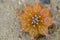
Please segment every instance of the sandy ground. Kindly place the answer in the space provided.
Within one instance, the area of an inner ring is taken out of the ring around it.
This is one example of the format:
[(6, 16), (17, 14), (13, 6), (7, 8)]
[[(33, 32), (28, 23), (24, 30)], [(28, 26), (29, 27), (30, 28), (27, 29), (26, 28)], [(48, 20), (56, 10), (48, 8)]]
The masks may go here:
[[(0, 40), (30, 40), (30, 37), (29, 39), (28, 35), (23, 34), (23, 38), (21, 38), (23, 39), (19, 38), (20, 31), (19, 33), (20, 28), (19, 25), (20, 27), (19, 22), (16, 17), (17, 16), (15, 8), (16, 9), (20, 7), (19, 5), (18, 7), (18, 0), (0, 0)], [(56, 20), (57, 18), (57, 24), (56, 22), (58, 29), (56, 30), (58, 31), (54, 33), (53, 36), (52, 36), (47, 40), (60, 40), (60, 23), (59, 25), (60, 21), (60, 15), (57, 11)], [(41, 38), (38, 40), (46, 40), (42, 38)]]
[(16, 2), (17, 4), (16, 0), (0, 0), (0, 40), (19, 40), (18, 36), (19, 32), (18, 34), (19, 28), (20, 27), (15, 25), (17, 24), (16, 21), (16, 12), (15, 12), (13, 7), (17, 8)]

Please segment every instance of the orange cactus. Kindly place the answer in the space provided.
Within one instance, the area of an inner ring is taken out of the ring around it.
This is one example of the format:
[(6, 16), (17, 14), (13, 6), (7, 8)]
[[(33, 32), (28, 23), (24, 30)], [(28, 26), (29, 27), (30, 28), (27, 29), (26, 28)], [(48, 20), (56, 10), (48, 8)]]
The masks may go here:
[(32, 7), (29, 5), (27, 3), (23, 11), (23, 12), (20, 13), (24, 13), (22, 15), (18, 16), (19, 20), (23, 23), (22, 24), (21, 28), (23, 32), (28, 32), (31, 37), (35, 38), (39, 36), (40, 35), (38, 34), (47, 36), (48, 34), (48, 27), (53, 24), (52, 15), (51, 11), (47, 8), (43, 8), (39, 3), (37, 3)]

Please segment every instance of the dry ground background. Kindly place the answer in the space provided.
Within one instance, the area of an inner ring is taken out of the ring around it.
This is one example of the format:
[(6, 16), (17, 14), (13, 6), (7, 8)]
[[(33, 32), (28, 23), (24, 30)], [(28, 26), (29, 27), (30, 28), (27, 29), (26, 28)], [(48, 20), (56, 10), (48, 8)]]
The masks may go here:
[[(20, 31), (19, 25), (20, 27), (19, 22), (16, 18), (17, 14), (16, 15), (16, 10), (14, 10), (20, 7), (19, 4), (18, 6), (19, 0), (0, 0), (0, 40), (30, 40), (31, 39), (27, 36), (29, 35), (23, 35), (23, 38), (21, 38), (23, 39), (19, 38), (19, 32), (20, 34), (19, 29)], [(57, 12), (56, 19), (58, 20), (57, 23), (57, 28), (58, 26), (57, 32), (55, 32), (51, 38), (48, 40), (60, 40), (60, 23), (59, 25), (60, 21), (60, 13)], [(53, 0), (55, 1), (52, 0), (53, 4), (54, 2), (56, 6), (56, 2), (60, 0)], [(41, 38), (38, 40), (46, 40), (42, 38)], [(55, 5), (54, 8), (55, 10)]]

